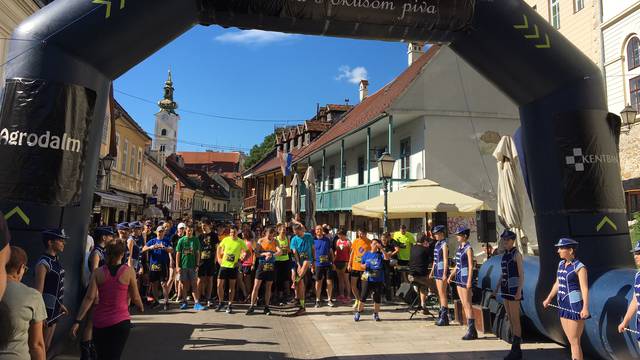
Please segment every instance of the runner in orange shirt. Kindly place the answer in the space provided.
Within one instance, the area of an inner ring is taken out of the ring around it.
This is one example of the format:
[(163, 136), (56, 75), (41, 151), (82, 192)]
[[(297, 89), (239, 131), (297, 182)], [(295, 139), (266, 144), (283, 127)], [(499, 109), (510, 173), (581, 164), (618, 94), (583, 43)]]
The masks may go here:
[(366, 230), (359, 228), (357, 232), (357, 237), (352, 244), (347, 271), (350, 272), (351, 282), (351, 289), (355, 299), (354, 309), (358, 309), (360, 302), (360, 292), (358, 288), (358, 284), (361, 279), (363, 273), (366, 269), (362, 262), (362, 258), (370, 249), (371, 241), (368, 239)]

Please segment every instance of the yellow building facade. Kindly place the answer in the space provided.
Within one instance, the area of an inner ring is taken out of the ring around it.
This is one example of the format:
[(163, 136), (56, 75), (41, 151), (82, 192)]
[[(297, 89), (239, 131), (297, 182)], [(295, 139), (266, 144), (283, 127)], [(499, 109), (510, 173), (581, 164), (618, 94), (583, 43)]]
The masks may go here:
[(544, 18), (596, 64), (602, 68), (603, 64), (602, 57), (602, 40), (600, 26), (602, 21), (601, 0), (523, 0), (533, 8)]
[[(7, 39), (11, 38), (12, 33), (17, 26), (25, 19), (39, 9), (45, 3), (43, 2), (31, 0), (0, 0), (0, 64), (5, 62), (8, 50), (9, 41)], [(0, 67), (0, 76), (4, 77), (4, 67)]]
[[(119, 104), (115, 101), (113, 115), (115, 119), (115, 146), (117, 153), (110, 171), (107, 175), (105, 190), (106, 194), (102, 192), (101, 197), (106, 198), (108, 205), (101, 207), (102, 222), (109, 224), (138, 220), (142, 218), (146, 198), (143, 179), (143, 171), (145, 159), (145, 151), (151, 143), (151, 139), (146, 133)], [(103, 132), (101, 151), (102, 159), (109, 153), (111, 133), (110, 118), (106, 117)]]

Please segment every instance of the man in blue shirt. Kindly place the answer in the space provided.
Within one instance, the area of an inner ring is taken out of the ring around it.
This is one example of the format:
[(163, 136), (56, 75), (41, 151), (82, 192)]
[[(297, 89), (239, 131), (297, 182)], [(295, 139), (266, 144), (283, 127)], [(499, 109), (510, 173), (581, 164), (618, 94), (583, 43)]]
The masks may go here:
[(164, 297), (164, 309), (168, 310), (169, 291), (171, 285), (169, 279), (169, 269), (170, 255), (173, 251), (173, 250), (169, 237), (165, 237), (165, 230), (163, 226), (158, 226), (156, 230), (156, 237), (147, 242), (142, 251), (145, 252), (149, 251), (149, 268), (150, 266), (149, 280), (152, 285), (152, 291), (156, 304), (159, 304), (159, 292), (161, 286)]
[(305, 314), (305, 296), (306, 292), (305, 285), (305, 277), (308, 273), (310, 267), (315, 272), (314, 266), (315, 253), (314, 244), (314, 240), (312, 235), (306, 232), (304, 226), (300, 224), (295, 224), (293, 228), (295, 235), (291, 240), (290, 248), (293, 252), (295, 261), (297, 266), (296, 277), (296, 295), (300, 303), (300, 308), (294, 315), (296, 316)]
[(315, 261), (315, 267), (314, 276), (315, 284), (316, 302), (315, 307), (318, 308), (321, 306), (321, 297), (323, 282), (326, 279), (327, 286), (328, 304), (331, 308), (336, 306), (332, 301), (333, 287), (332, 273), (335, 269), (333, 264), (334, 260), (334, 255), (332, 249), (332, 242), (329, 238), (325, 236), (324, 230), (321, 225), (316, 225), (315, 230), (314, 249), (316, 254)]

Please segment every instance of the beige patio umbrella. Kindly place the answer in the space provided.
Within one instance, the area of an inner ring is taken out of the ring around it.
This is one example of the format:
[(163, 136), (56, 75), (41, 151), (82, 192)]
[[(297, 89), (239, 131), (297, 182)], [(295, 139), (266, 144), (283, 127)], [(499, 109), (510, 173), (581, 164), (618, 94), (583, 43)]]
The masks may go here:
[(309, 166), (303, 178), (307, 191), (305, 199), (305, 225), (307, 229), (311, 229), (316, 226), (315, 214), (316, 208), (316, 179), (315, 172), (312, 166)]
[[(474, 213), (478, 210), (489, 209), (488, 205), (483, 201), (461, 193), (445, 188), (431, 180), (425, 179), (410, 183), (399, 190), (388, 193), (388, 213), (389, 219), (413, 218), (424, 217), (425, 213), (440, 212), (446, 212), (449, 214), (454, 214)], [(374, 198), (352, 205), (352, 211), (353, 215), (377, 218), (383, 218), (384, 206), (384, 200), (382, 195)]]
[(503, 136), (496, 148), (493, 154), (497, 161), (498, 178), (497, 211), (498, 218), (502, 225), (516, 233), (518, 237), (517, 242), (518, 250), (524, 255), (528, 255), (528, 239), (523, 227), (524, 196), (525, 188), (524, 181), (520, 175), (517, 149), (513, 140), (510, 136)]
[(300, 180), (298, 174), (294, 173), (291, 183), (290, 183), (292, 191), (291, 208), (292, 215), (294, 219), (300, 212), (301, 205), (300, 194)]
[(269, 221), (271, 224), (275, 223), (276, 219), (276, 215), (275, 211), (276, 207), (276, 193), (275, 189), (270, 191), (269, 200)]
[(285, 185), (281, 184), (276, 188), (275, 193), (275, 201), (274, 199), (275, 206), (274, 210), (276, 223), (282, 223), (286, 222), (286, 192)]

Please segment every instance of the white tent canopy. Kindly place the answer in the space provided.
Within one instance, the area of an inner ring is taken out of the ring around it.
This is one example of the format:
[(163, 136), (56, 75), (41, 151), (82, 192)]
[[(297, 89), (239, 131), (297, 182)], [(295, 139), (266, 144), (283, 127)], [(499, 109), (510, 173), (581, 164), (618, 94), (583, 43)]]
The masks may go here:
[[(462, 213), (473, 213), (478, 210), (485, 210), (490, 208), (485, 202), (466, 195), (443, 187), (433, 181), (427, 179), (416, 181), (407, 185), (400, 190), (388, 193), (388, 215), (390, 219), (407, 218), (417, 218), (424, 217), (425, 213), (440, 212), (446, 212), (451, 214)], [(353, 205), (352, 210), (353, 215), (377, 218), (382, 218), (384, 209), (384, 200), (382, 195)]]

